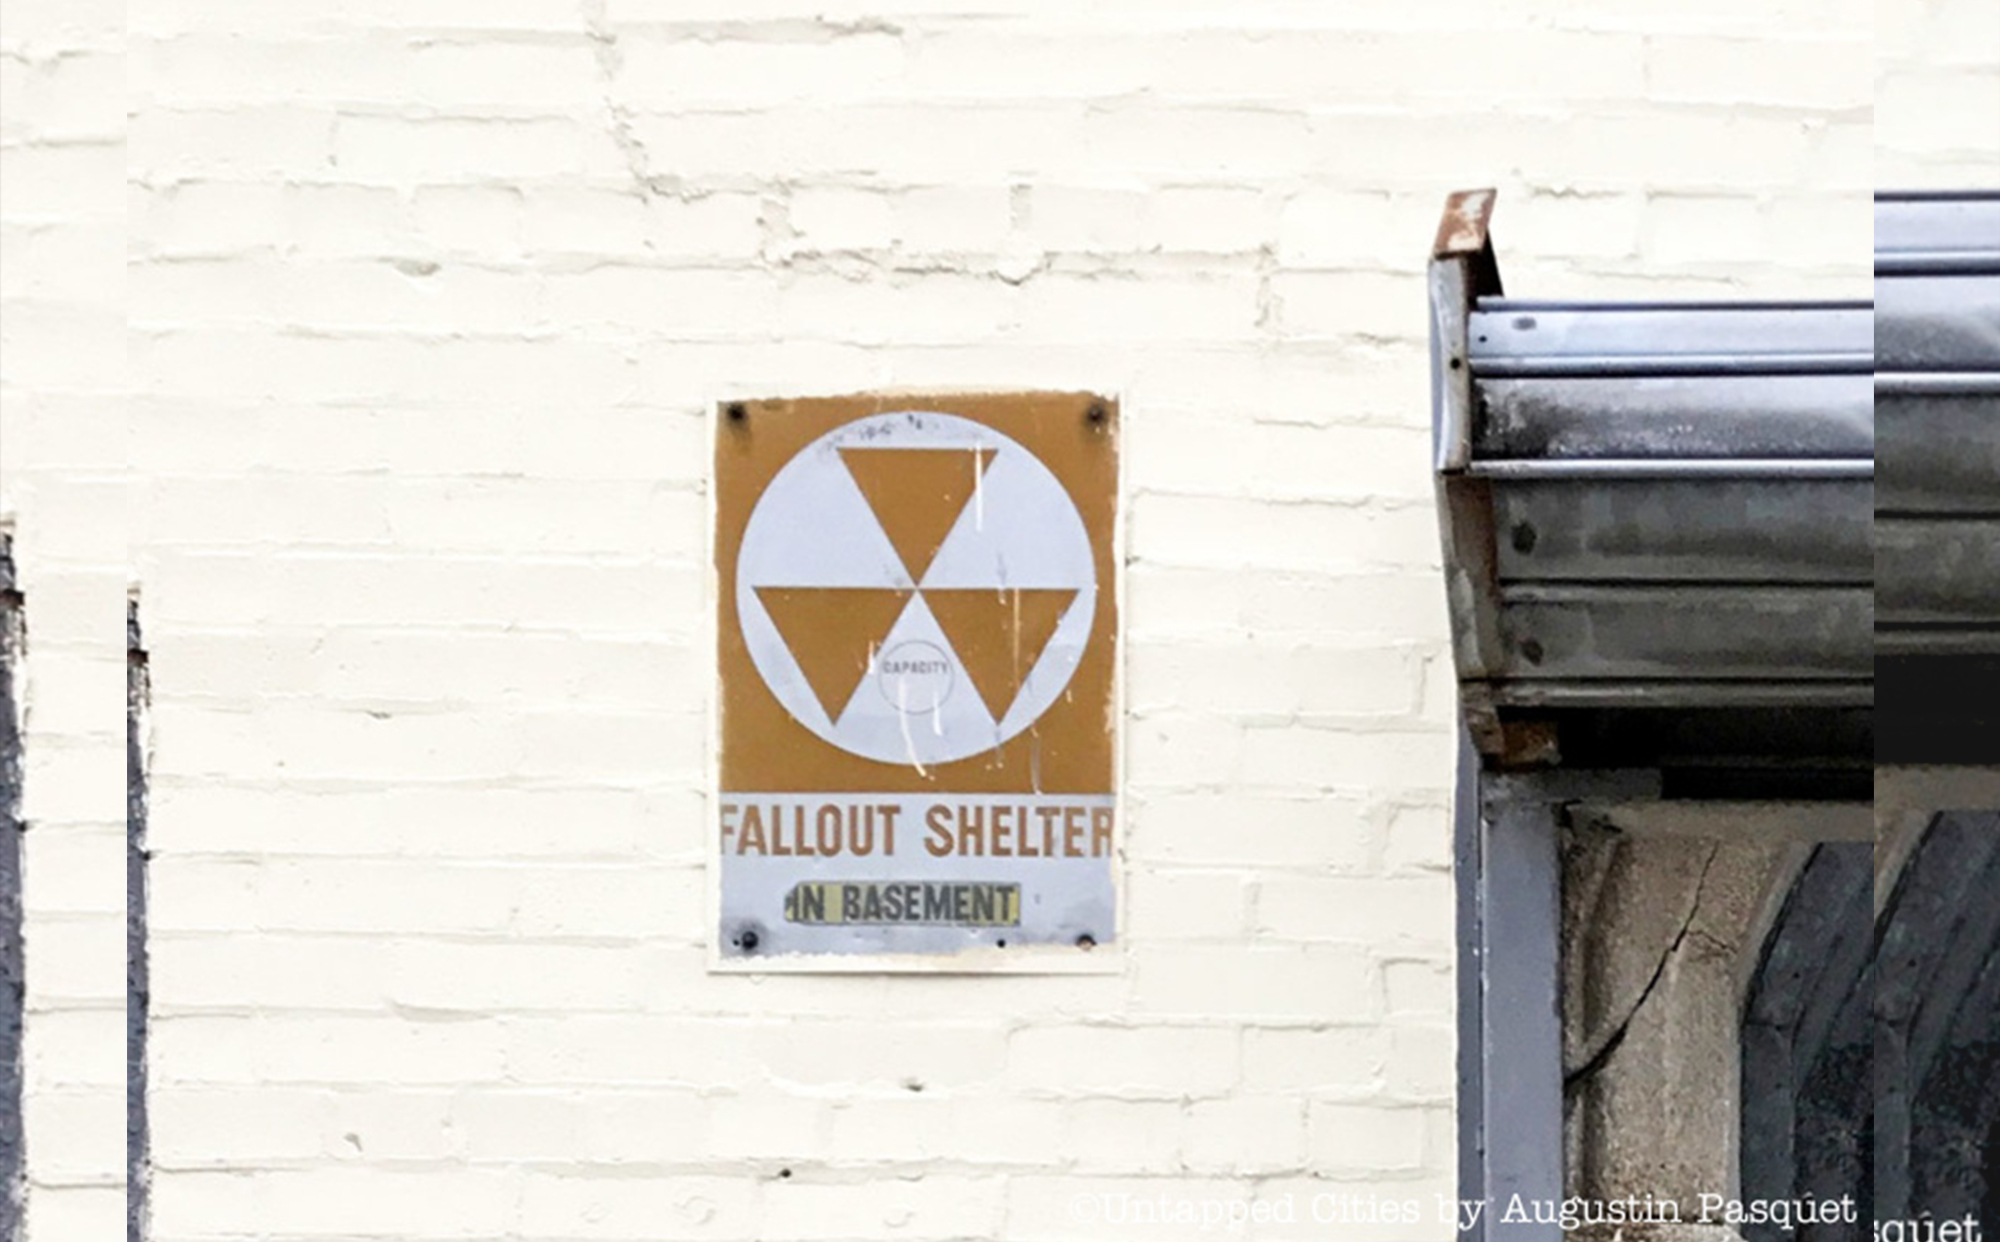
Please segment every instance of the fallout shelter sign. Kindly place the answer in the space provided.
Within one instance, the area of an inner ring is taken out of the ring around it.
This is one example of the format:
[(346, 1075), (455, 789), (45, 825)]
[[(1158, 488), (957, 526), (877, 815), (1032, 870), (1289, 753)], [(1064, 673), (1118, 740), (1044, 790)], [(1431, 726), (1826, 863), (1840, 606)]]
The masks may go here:
[(721, 787), (715, 800), (720, 962), (770, 969), (789, 965), (922, 966), (949, 955), (955, 967), (1053, 964), (1110, 944), (1116, 930), (1116, 598), (1117, 424), (1114, 404), (1086, 394), (1039, 394), (942, 397), (882, 396), (734, 403), (722, 407), (715, 449)]

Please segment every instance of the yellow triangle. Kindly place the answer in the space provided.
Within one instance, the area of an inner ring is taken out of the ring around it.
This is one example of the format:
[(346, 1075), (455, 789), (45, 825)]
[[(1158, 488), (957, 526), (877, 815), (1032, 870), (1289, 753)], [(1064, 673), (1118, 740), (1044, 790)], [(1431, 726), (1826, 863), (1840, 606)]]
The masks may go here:
[(830, 719), (837, 722), (873, 660), (875, 653), (904, 609), (912, 592), (906, 589), (757, 587), (755, 592)]
[(1004, 717), (1078, 592), (1074, 589), (969, 588), (923, 590), (924, 600), (996, 722)]
[(949, 449), (840, 448), (839, 455), (904, 564), (912, 582), (919, 583), (974, 492), (996, 449)]

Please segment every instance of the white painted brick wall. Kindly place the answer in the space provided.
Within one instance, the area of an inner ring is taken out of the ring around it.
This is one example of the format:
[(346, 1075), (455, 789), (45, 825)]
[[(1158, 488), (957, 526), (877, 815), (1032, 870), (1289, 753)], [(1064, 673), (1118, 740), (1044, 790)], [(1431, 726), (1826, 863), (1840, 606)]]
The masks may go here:
[(124, 39), (119, 6), (28, 3), (0, 9), (0, 430), (0, 522), (11, 523), (20, 587), (26, 597), (27, 654), (16, 672), (24, 709), (24, 948), (26, 959), (24, 1099), (28, 1236), (35, 1240), (118, 1236), (124, 1215), (125, 1019), (124, 994), (124, 613), (128, 579), (124, 422)]
[[(128, 574), (142, 582), (155, 690), (155, 1237), (162, 1242), (231, 1238), (1158, 1238), (1079, 1210), (1078, 1195), (1305, 1202), (1327, 1191), (1429, 1200), (1451, 1186), (1450, 685), (1428, 484), (1422, 263), (1445, 190), (1497, 184), (1502, 265), (1515, 287), (1546, 294), (1854, 294), (1868, 279), (1872, 6), (1860, 0), (1662, 0), (1594, 7), (1535, 0), (937, 5), (936, 1), (150, 0), (114, 8), (16, 0), (4, 31), (5, 493), (32, 611), (30, 920), (35, 1240), (109, 1235), (118, 1206), (116, 881), (77, 878), (116, 853), (116, 627)], [(1128, 964), (1116, 976), (1051, 978), (710, 977), (704, 969), (705, 413), (719, 397), (891, 387), (1090, 387), (1122, 395), (1128, 484)], [(1883, 70), (1883, 100), (1978, 93), (1979, 0), (1900, 1), (1909, 12)], [(1898, 85), (1897, 69), (1956, 58), (1949, 84)], [(1445, 1237), (1422, 1226), (1344, 1227), (1340, 1237)], [(1964, 152), (1967, 130), (1905, 146)], [(1259, 1235), (1328, 1236), (1311, 1221)]]
[(2000, 9), (1981, 0), (1887, 0), (1879, 6), (1876, 27), (1876, 179), (1883, 188), (1909, 189), (1993, 188), (2000, 185), (2000, 74)]

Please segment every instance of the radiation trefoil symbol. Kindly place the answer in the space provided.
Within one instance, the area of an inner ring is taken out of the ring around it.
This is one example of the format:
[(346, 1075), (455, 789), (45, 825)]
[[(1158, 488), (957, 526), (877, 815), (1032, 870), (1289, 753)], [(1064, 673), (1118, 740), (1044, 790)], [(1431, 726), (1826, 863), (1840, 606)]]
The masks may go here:
[(940, 412), (896, 412), (855, 420), (808, 444), (775, 474), (747, 520), (736, 571), (736, 607), (750, 656), (766, 684), (792, 717), (826, 742), (868, 760), (924, 768), (990, 751), (1028, 728), (1062, 696), (1083, 656), (1096, 606), (1096, 573), (1088, 531), (1069, 494), (1048, 467), (1021, 444), (983, 424)]

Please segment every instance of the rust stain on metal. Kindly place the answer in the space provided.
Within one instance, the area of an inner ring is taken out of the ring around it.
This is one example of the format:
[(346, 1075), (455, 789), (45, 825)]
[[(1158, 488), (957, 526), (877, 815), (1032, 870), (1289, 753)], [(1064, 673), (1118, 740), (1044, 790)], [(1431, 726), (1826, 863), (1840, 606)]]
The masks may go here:
[(1490, 219), (1496, 196), (1496, 190), (1489, 188), (1455, 192), (1448, 198), (1433, 248), (1433, 257), (1440, 259), (1478, 253), (1486, 246)]
[(1560, 765), (1559, 728), (1554, 721), (1545, 719), (1504, 719), (1499, 722), (1499, 748), (1492, 754), (1498, 767), (1505, 769), (1519, 769)]

